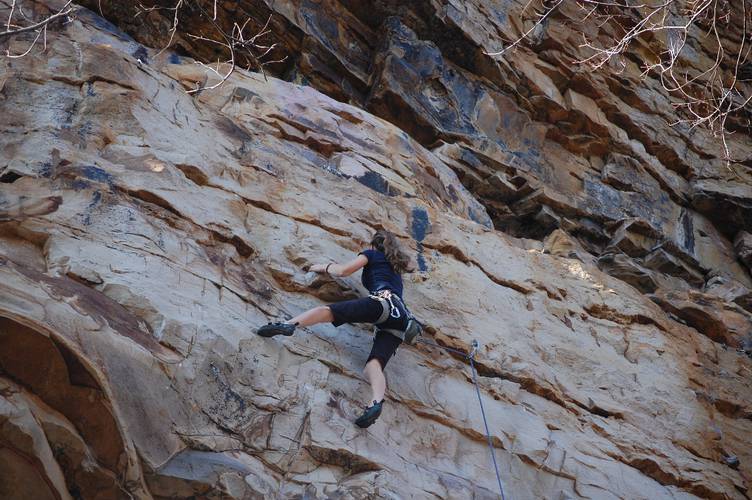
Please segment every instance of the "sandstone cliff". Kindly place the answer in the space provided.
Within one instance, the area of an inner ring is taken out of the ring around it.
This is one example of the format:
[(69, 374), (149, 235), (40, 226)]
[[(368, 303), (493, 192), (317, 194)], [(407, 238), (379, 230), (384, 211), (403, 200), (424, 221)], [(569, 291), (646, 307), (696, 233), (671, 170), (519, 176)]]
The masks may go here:
[[(752, 336), (752, 281), (749, 276), (752, 184), (743, 169), (729, 171), (712, 136), (700, 129), (669, 128), (675, 112), (655, 82), (639, 80), (636, 66), (617, 76), (579, 71), (568, 64), (578, 36), (558, 17), (536, 35), (535, 51), (523, 49), (497, 61), (482, 52), (497, 49), (501, 35), (518, 33), (515, 2), (452, 1), (378, 2), (227, 2), (220, 19), (245, 11), (260, 19), (272, 11), (276, 33), (291, 58), (267, 78), (240, 70), (215, 91), (185, 93), (212, 76), (185, 54), (208, 58), (204, 48), (179, 35), (175, 51), (160, 52), (165, 32), (133, 20), (124, 5), (101, 2), (106, 19), (81, 7), (70, 22), (49, 30), (46, 52), (0, 63), (0, 498), (495, 498), (498, 493), (468, 367), (464, 360), (426, 346), (402, 347), (387, 369), (389, 389), (382, 419), (365, 431), (352, 425), (368, 392), (359, 372), (372, 342), (367, 329), (322, 325), (283, 339), (259, 339), (251, 331), (268, 320), (362, 293), (357, 277), (334, 279), (304, 273), (303, 265), (347, 258), (364, 246), (374, 228), (394, 230), (413, 254), (418, 270), (406, 280), (406, 297), (414, 312), (431, 325), (426, 338), (464, 351), (477, 338), (481, 389), (508, 498), (748, 498), (752, 463)], [(733, 135), (736, 148), (752, 148), (748, 135)], [(29, 42), (20, 36), (10, 41), (12, 50)]]

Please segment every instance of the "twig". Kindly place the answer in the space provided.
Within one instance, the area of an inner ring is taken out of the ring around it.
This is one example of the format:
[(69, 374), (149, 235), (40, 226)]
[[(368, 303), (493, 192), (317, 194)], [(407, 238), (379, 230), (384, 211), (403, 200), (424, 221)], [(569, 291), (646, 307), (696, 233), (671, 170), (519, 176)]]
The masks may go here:
[(38, 29), (44, 27), (52, 21), (63, 16), (65, 16), (72, 12), (73, 9), (69, 7), (73, 0), (69, 0), (61, 9), (60, 11), (53, 15), (38, 22), (38, 23), (28, 26), (22, 28), (10, 29), (13, 12), (15, 5), (15, 0), (13, 3), (9, 17), (6, 26), (6, 31), (0, 32), (0, 38), (6, 37)]
[[(746, 106), (752, 101), (752, 89), (746, 84), (740, 87), (740, 72), (752, 52), (752, 47), (746, 38), (750, 37), (748, 0), (738, 0), (732, 3), (725, 0), (662, 0), (658, 3), (645, 2), (639, 3), (629, 0), (576, 0), (583, 14), (578, 23), (587, 23), (598, 30), (594, 35), (583, 31), (583, 43), (578, 47), (588, 52), (572, 62), (597, 71), (625, 53), (635, 44), (650, 41), (659, 43), (660, 51), (655, 53), (656, 60), (644, 62), (642, 76), (655, 75), (663, 89), (677, 100), (672, 105), (685, 116), (673, 123), (687, 123), (691, 129), (700, 126), (706, 127), (719, 138), (722, 155), (728, 166), (734, 160), (728, 140), (729, 131), (727, 125), (731, 116), (744, 111)], [(706, 67), (695, 68), (680, 60), (686, 51), (690, 31), (696, 27), (705, 31), (715, 49), (715, 53)], [(562, 4), (561, 0), (550, 5), (544, 0), (529, 0), (522, 10), (522, 14), (536, 1), (541, 10), (535, 23), (518, 38), (500, 51), (485, 53), (491, 56), (499, 56), (521, 44)], [(737, 42), (728, 38), (732, 30), (719, 28), (719, 23), (729, 24), (739, 17), (734, 14), (741, 14), (741, 39)], [(619, 72), (626, 67), (626, 62), (621, 61)], [(665, 35), (665, 43), (655, 35)]]
[[(270, 61), (263, 59), (279, 46), (278, 44), (262, 44), (259, 39), (271, 33), (269, 27), (271, 20), (270, 15), (263, 27), (256, 33), (250, 36), (245, 33), (246, 29), (253, 19), (249, 17), (241, 24), (234, 22), (229, 33), (220, 25), (217, 19), (218, 15), (218, 4), (217, 0), (212, 1), (211, 13), (207, 11), (202, 4), (201, 0), (177, 0), (172, 7), (153, 6), (149, 7), (139, 4), (140, 10), (136, 15), (154, 11), (171, 11), (172, 18), (169, 30), (170, 35), (166, 44), (157, 55), (168, 49), (174, 42), (179, 26), (181, 9), (188, 7), (197, 9), (202, 18), (206, 20), (218, 37), (216, 39), (209, 36), (185, 33), (192, 40), (216, 45), (230, 55), (224, 62), (218, 60), (215, 67), (200, 61), (196, 62), (217, 77), (219, 81), (211, 85), (201, 85), (187, 91), (191, 94), (216, 88), (223, 84), (233, 73), (243, 58), (261, 71), (265, 78), (264, 66), (284, 61), (287, 57)], [(223, 64), (227, 66), (226, 70), (220, 69)]]
[[(563, 0), (557, 0), (557, 2), (551, 7), (545, 10), (534, 25), (511, 44), (499, 51), (490, 53), (485, 52), (486, 55), (491, 56), (498, 56), (502, 55), (519, 44), (524, 40), (528, 38), (531, 33), (540, 25), (544, 22), (547, 17), (561, 4)], [(533, 0), (530, 0), (523, 11), (528, 7)]]

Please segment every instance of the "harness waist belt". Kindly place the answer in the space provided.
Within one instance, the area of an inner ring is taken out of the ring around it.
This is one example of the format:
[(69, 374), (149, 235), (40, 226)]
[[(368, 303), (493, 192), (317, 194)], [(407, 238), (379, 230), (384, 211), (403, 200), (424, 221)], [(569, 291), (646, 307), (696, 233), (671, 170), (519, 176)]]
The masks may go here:
[[(376, 329), (382, 331), (389, 333), (405, 341), (405, 330), (380, 328), (377, 325), (384, 323), (391, 317), (396, 319), (403, 316), (402, 310), (409, 321), (411, 315), (399, 296), (388, 289), (382, 289), (370, 294), (370, 297), (380, 302), (382, 306), (382, 312), (375, 324)], [(401, 307), (402, 311), (393, 302), (395, 299)]]

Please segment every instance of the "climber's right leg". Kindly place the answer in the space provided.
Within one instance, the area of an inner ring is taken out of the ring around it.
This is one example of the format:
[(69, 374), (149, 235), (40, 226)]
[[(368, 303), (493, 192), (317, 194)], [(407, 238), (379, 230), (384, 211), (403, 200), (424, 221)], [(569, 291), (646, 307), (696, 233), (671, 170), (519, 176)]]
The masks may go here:
[(380, 361), (375, 358), (370, 359), (366, 364), (363, 371), (366, 378), (371, 387), (371, 401), (378, 402), (383, 401), (386, 388), (386, 381)]
[(374, 358), (367, 362), (364, 369), (364, 373), (371, 387), (372, 395), (372, 403), (367, 406), (363, 414), (354, 423), (359, 427), (366, 428), (373, 424), (381, 414), (386, 386), (386, 380), (384, 376), (381, 360)]
[(373, 345), (364, 369), (364, 374), (371, 387), (371, 399), (372, 403), (368, 405), (361, 416), (355, 421), (356, 425), (362, 428), (368, 427), (374, 423), (381, 414), (386, 388), (386, 380), (383, 371), (386, 365), (402, 342), (399, 338), (385, 331), (377, 331), (374, 340)]

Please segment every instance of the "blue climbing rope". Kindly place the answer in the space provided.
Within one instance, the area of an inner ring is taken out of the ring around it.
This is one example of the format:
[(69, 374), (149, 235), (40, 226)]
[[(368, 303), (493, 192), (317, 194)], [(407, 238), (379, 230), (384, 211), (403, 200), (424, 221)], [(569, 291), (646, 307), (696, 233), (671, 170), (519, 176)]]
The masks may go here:
[(495, 450), (493, 446), (488, 424), (477, 379), (477, 373), (474, 364), (474, 357), (479, 347), (477, 340), (472, 340), (472, 350), (468, 353), (419, 338), (416, 342), (440, 348), (445, 350), (462, 356), (469, 360), (472, 372), (472, 377), (479, 403), (484, 424), (488, 444), (502, 500), (506, 500), (503, 485), (495, 455)]
[(477, 340), (472, 340), (472, 346), (473, 348), (471, 352), (467, 357), (469, 359), (473, 377), (473, 383), (474, 383), (484, 423), (486, 434), (499, 488), (502, 500), (505, 500), (505, 496), (498, 466), (496, 460), (494, 447), (493, 447), (489, 429), (482, 401), (476, 374), (476, 370), (474, 364), (474, 356), (479, 346)]

